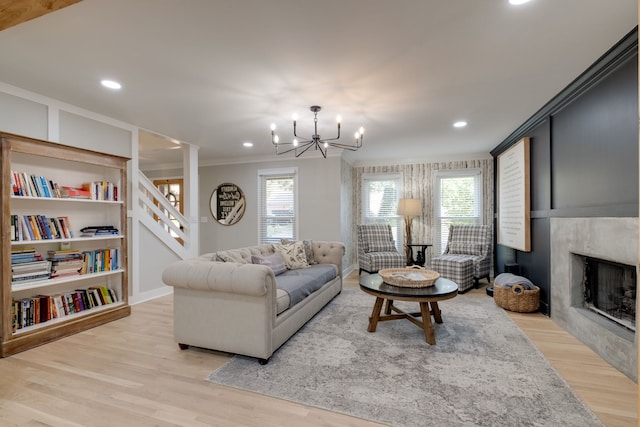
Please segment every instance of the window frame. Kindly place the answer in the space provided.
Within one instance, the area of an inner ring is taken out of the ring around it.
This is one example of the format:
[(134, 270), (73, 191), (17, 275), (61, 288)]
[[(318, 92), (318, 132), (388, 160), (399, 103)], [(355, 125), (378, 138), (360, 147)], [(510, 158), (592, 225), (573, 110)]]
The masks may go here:
[[(298, 167), (288, 168), (259, 169), (257, 173), (258, 185), (258, 202), (257, 211), (258, 223), (257, 238), (258, 244), (267, 244), (280, 243), (280, 238), (288, 238), (296, 241), (299, 234), (299, 222), (298, 217), (299, 213), (298, 202)], [(289, 217), (278, 216), (277, 218), (292, 218), (293, 222), (292, 236), (287, 236), (271, 237), (267, 235), (268, 231), (265, 228), (270, 217), (274, 218), (276, 217), (266, 215), (267, 202), (266, 197), (266, 184), (267, 180), (277, 178), (291, 178), (293, 182), (293, 215)]]
[[(434, 195), (435, 201), (434, 205), (433, 236), (433, 242), (432, 253), (435, 256), (442, 254), (446, 248), (446, 243), (448, 239), (448, 226), (445, 232), (442, 229), (442, 219), (450, 221), (455, 220), (460, 223), (482, 225), (484, 221), (483, 210), (483, 179), (482, 170), (478, 168), (470, 168), (468, 169), (444, 170), (435, 171), (434, 184)], [(441, 180), (449, 178), (461, 178), (464, 177), (474, 177), (476, 199), (475, 204), (475, 209), (476, 215), (472, 216), (451, 216), (443, 217), (441, 214), (442, 201), (441, 203)]]

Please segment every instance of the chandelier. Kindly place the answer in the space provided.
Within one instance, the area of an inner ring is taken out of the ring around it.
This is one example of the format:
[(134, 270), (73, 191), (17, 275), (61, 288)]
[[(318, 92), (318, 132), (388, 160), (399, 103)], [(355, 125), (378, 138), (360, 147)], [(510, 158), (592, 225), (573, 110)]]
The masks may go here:
[(279, 137), (275, 132), (276, 127), (275, 123), (271, 123), (271, 129), (272, 143), (276, 148), (276, 154), (279, 155), (294, 151), (296, 157), (298, 157), (311, 148), (320, 151), (324, 158), (326, 158), (328, 148), (332, 147), (354, 151), (358, 150), (362, 145), (364, 129), (360, 127), (359, 131), (355, 132), (355, 141), (351, 144), (345, 144), (334, 142), (340, 138), (341, 121), (341, 117), (337, 115), (337, 137), (328, 139), (322, 139), (318, 133), (318, 122), (317, 115), (321, 108), (320, 106), (311, 106), (310, 109), (314, 114), (314, 134), (309, 138), (302, 138), (297, 135), (297, 118), (294, 114), (293, 123), (293, 130), (294, 138), (292, 142), (280, 142)]

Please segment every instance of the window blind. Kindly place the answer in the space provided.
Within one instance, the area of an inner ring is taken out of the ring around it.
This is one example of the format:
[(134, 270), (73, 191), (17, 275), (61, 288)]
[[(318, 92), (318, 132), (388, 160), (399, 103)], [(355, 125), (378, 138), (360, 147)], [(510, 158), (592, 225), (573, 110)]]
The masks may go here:
[(448, 237), (449, 227), (453, 224), (482, 224), (482, 175), (480, 170), (447, 171), (437, 171), (436, 176), (436, 189), (435, 218), (434, 254), (441, 254), (446, 248)]
[(297, 169), (264, 170), (259, 171), (259, 235), (258, 239), (260, 244), (271, 243), (279, 243), (282, 238), (297, 240)]
[(403, 219), (396, 214), (399, 199), (402, 193), (402, 176), (398, 174), (377, 174), (363, 176), (362, 207), (362, 224), (389, 224), (391, 227), (396, 246), (399, 251), (403, 252), (404, 242)]

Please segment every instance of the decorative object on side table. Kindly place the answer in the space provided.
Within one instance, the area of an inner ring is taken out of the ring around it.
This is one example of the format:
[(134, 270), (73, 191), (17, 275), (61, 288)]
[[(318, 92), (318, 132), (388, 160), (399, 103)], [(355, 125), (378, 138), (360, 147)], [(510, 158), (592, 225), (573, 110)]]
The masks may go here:
[[(431, 247), (433, 244), (427, 244), (417, 243), (415, 244), (406, 244), (409, 251), (409, 255), (410, 265), (416, 265), (424, 267), (426, 260), (426, 252), (427, 248)], [(413, 247), (419, 248), (416, 251), (416, 256), (414, 260)]]
[(401, 198), (398, 202), (397, 214), (403, 216), (405, 221), (405, 235), (406, 247), (405, 251), (407, 259), (407, 265), (413, 264), (413, 261), (410, 247), (408, 246), (412, 244), (411, 230), (413, 218), (422, 214), (421, 199)]

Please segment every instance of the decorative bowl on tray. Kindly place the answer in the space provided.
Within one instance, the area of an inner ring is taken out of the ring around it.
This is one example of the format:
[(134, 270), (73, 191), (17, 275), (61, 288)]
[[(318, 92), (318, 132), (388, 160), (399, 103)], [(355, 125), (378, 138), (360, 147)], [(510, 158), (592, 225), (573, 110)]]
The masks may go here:
[(383, 269), (378, 271), (378, 274), (383, 278), (384, 282), (390, 285), (402, 287), (408, 287), (419, 288), (433, 286), (440, 276), (438, 272), (418, 266), (411, 266), (413, 267), (401, 268)]

